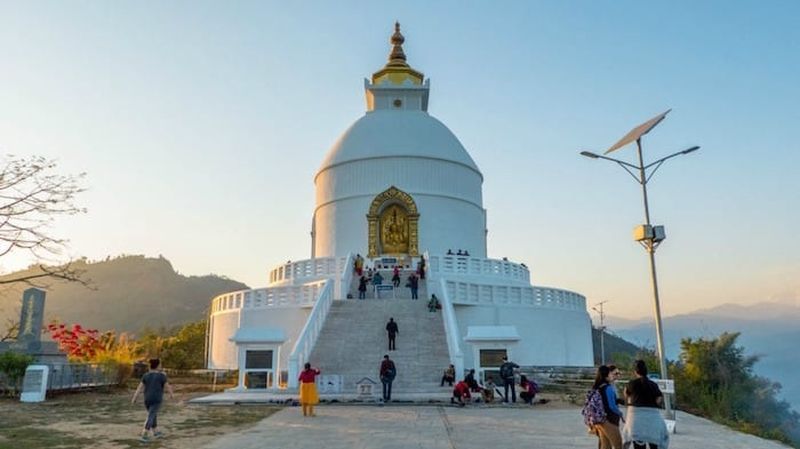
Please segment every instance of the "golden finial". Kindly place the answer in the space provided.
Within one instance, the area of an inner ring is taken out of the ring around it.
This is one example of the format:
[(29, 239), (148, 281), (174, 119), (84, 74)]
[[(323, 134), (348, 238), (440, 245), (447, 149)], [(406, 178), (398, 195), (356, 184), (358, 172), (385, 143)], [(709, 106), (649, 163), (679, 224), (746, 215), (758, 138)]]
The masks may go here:
[(372, 79), (374, 83), (383, 82), (388, 80), (394, 84), (403, 84), (404, 80), (409, 80), (413, 84), (421, 84), (424, 78), (423, 74), (415, 70), (408, 65), (402, 46), (405, 40), (400, 30), (400, 23), (396, 20), (393, 34), (390, 39), (392, 47), (387, 63), (384, 68), (374, 73)]
[(401, 34), (399, 21), (396, 21), (395, 26), (395, 31), (391, 37), (390, 42), (392, 45), (392, 50), (389, 57), (389, 61), (390, 65), (400, 64), (405, 65), (406, 57), (403, 50), (402, 45), (404, 42), (404, 36)]

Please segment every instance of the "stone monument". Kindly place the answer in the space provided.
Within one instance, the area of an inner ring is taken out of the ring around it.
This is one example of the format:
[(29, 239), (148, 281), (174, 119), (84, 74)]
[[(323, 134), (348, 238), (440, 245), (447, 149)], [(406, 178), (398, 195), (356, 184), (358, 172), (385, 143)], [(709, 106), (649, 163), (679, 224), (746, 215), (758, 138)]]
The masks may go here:
[(29, 288), (23, 292), (22, 303), (17, 340), (12, 342), (0, 342), (0, 353), (11, 351), (33, 356), (37, 363), (47, 363), (62, 364), (66, 363), (66, 355), (60, 351), (56, 343), (51, 341), (42, 341), (41, 336), (44, 319), (44, 312), (46, 292), (36, 288)]

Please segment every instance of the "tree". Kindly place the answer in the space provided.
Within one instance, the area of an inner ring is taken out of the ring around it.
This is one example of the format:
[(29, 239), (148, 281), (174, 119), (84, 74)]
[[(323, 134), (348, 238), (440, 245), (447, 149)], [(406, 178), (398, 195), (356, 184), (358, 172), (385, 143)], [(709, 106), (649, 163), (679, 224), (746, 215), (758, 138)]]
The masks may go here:
[(9, 155), (1, 162), (0, 175), (0, 258), (15, 252), (28, 252), (36, 262), (36, 268), (18, 276), (0, 278), (0, 284), (23, 282), (36, 287), (36, 282), (48, 278), (54, 278), (85, 283), (80, 277), (80, 271), (74, 268), (71, 263), (49, 266), (64, 250), (66, 241), (51, 234), (50, 229), (55, 217), (82, 213), (86, 210), (76, 205), (75, 199), (78, 194), (84, 191), (80, 184), (86, 174), (70, 175), (62, 175), (54, 173), (56, 162), (37, 156), (27, 157), (18, 157)]
[(162, 355), (162, 360), (165, 367), (182, 370), (197, 369), (203, 368), (205, 362), (204, 358), (205, 354), (204, 350), (207, 324), (206, 320), (196, 321), (185, 325), (176, 332), (175, 335), (167, 339), (165, 343)]
[(680, 406), (690, 411), (736, 427), (744, 431), (787, 442), (796, 437), (800, 426), (800, 416), (791, 410), (789, 404), (776, 398), (781, 385), (753, 374), (753, 368), (759, 357), (745, 355), (744, 348), (736, 344), (740, 333), (725, 333), (714, 339), (682, 339), (680, 363), (675, 371), (676, 389)]

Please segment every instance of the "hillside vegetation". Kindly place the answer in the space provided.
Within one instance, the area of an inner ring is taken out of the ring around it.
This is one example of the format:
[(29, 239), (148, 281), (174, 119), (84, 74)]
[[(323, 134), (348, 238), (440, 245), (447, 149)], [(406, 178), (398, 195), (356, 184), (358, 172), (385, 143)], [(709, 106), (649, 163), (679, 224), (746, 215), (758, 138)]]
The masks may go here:
[(621, 356), (634, 357), (643, 350), (639, 347), (627, 341), (622, 338), (604, 331), (604, 340), (602, 347), (600, 338), (601, 332), (598, 328), (592, 327), (592, 335), (594, 351), (594, 364), (598, 367), (601, 363), (602, 358), (601, 353), (601, 346), (605, 351), (605, 360), (610, 363), (619, 358), (626, 358)]
[[(120, 332), (137, 332), (145, 328), (171, 328), (177, 325), (204, 319), (212, 297), (225, 292), (249, 288), (245, 284), (216, 275), (196, 276), (185, 276), (176, 272), (169, 261), (163, 257), (153, 258), (142, 256), (123, 256), (98, 262), (77, 261), (73, 266), (84, 271), (82, 278), (90, 282), (90, 289), (78, 283), (52, 280), (46, 288), (45, 322), (55, 319), (69, 323), (79, 323), (84, 326), (103, 330), (110, 329)], [(0, 326), (9, 318), (18, 320), (22, 293), (28, 286), (24, 284), (13, 284), (0, 289)], [(20, 275), (11, 272), (0, 279)]]

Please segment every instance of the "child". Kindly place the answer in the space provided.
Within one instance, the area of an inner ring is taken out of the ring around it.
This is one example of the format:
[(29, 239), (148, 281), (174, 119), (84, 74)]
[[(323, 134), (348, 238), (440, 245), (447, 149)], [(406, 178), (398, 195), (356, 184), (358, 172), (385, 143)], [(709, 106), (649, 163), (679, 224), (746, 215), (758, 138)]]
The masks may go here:
[(171, 399), (174, 399), (174, 393), (172, 387), (167, 380), (167, 376), (160, 369), (160, 359), (156, 358), (149, 361), (150, 369), (142, 378), (132, 398), (131, 403), (134, 404), (139, 394), (144, 390), (144, 404), (148, 413), (141, 436), (140, 441), (145, 443), (149, 441), (151, 432), (154, 439), (162, 436), (162, 432), (157, 430), (157, 414), (161, 406), (163, 399), (163, 395), (165, 388), (169, 393)]

